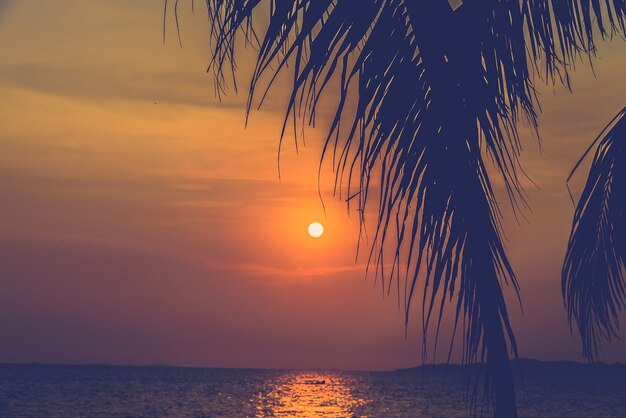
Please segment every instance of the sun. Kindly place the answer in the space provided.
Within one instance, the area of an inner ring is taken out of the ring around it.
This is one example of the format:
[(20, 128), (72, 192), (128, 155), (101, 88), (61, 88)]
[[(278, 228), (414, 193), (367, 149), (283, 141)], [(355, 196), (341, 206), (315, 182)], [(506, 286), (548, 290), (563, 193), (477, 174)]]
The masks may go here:
[(310, 236), (316, 238), (320, 237), (323, 233), (324, 229), (322, 224), (318, 222), (314, 222), (310, 224), (308, 228), (308, 232)]

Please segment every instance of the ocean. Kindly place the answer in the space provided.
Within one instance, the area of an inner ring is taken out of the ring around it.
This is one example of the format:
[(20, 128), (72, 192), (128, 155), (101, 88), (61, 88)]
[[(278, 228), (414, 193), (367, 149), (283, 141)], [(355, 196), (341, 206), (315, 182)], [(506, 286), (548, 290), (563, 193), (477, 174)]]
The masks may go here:
[[(79, 366), (24, 364), (0, 364), (0, 417), (299, 417), (468, 417), (467, 399), (458, 367), (436, 367), (389, 372), (314, 371), (182, 368), (173, 367)], [(523, 361), (516, 368), (520, 417), (626, 417), (626, 365), (584, 365), (573, 363), (547, 363)], [(491, 416), (486, 410), (484, 416)]]

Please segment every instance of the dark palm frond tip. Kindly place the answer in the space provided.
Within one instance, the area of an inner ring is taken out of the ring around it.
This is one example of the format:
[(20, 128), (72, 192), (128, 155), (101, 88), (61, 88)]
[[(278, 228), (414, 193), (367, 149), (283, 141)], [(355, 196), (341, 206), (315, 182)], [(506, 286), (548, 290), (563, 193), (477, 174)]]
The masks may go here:
[(615, 36), (626, 37), (626, 0), (527, 0), (521, 2), (526, 24), (529, 43), (529, 50), (535, 63), (539, 62), (543, 60), (545, 65), (543, 69), (539, 69), (536, 64), (535, 69), (547, 79), (559, 79), (569, 86), (568, 70), (579, 58), (595, 55), (596, 45), (594, 34), (599, 34), (603, 40)]
[[(485, 389), (493, 396), (496, 417), (516, 417), (515, 395), (508, 357), (516, 348), (503, 294), (502, 283), (510, 283), (516, 293), (519, 289), (502, 243), (499, 212), (484, 161), (484, 150), (500, 171), (510, 200), (517, 209), (525, 203), (518, 179), (520, 144), (517, 127), (520, 115), (536, 127), (536, 98), (531, 75), (538, 69), (529, 58), (545, 60), (546, 77), (566, 79), (568, 68), (580, 55), (593, 53), (592, 20), (600, 22), (603, 37), (623, 30), (624, 0), (607, 1), (610, 25), (597, 21), (599, 1), (584, 0), (564, 2), (535, 0), (520, 3), (516, 0), (465, 1), (456, 10), (446, 3), (389, 0), (207, 0), (213, 51), (210, 69), (214, 72), (218, 94), (224, 93), (228, 73), (234, 80), (237, 34), (258, 47), (258, 57), (250, 85), (247, 110), (252, 108), (257, 93), (259, 106), (279, 73), (289, 65), (294, 77), (282, 133), (292, 124), (295, 136), (297, 122), (313, 124), (318, 104), (334, 78), (339, 80), (339, 93), (321, 158), (331, 158), (336, 169), (335, 191), (358, 206), (362, 224), (374, 179), (379, 179), (377, 226), (369, 251), (369, 262), (385, 288), (404, 287), (404, 303), (407, 319), (416, 290), (420, 289), (424, 340), (429, 334), (429, 324), (434, 321), (436, 342), (445, 307), (455, 299), (455, 328), (463, 331), (463, 358), (466, 363), (484, 362)], [(269, 21), (260, 37), (252, 25), (253, 12), (266, 9), (260, 4), (268, 4)], [(395, 240), (395, 249), (386, 255), (384, 243)], [(386, 260), (392, 265), (385, 270)]]
[(570, 325), (575, 324), (581, 337), (583, 356), (590, 360), (598, 357), (602, 340), (607, 339), (618, 338), (619, 314), (626, 306), (626, 283), (624, 272), (626, 256), (626, 184), (626, 107), (606, 127), (590, 148), (598, 144), (584, 189), (576, 207), (572, 228), (562, 272), (562, 291), (568, 314)]
[[(180, 29), (180, 24), (178, 14), (178, 9), (180, 0), (174, 0), (174, 17), (176, 28), (176, 32), (179, 45), (182, 49), (182, 39)], [(162, 33), (163, 31), (163, 44), (165, 44), (166, 40), (167, 19), (168, 9), (168, 0), (164, 0), (163, 28)], [(194, 1), (192, 0), (191, 7), (192, 5), (192, 12), (194, 9)]]

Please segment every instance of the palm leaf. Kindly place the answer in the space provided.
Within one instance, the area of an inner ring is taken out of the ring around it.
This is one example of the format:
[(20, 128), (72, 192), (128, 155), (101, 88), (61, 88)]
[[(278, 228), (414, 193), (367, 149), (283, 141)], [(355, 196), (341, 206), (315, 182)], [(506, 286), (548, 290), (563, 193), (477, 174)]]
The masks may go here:
[(582, 340), (583, 355), (590, 360), (598, 356), (601, 339), (618, 338), (618, 313), (624, 309), (626, 300), (626, 284), (624, 273), (626, 254), (626, 145), (626, 107), (610, 122), (587, 152), (597, 144), (597, 148), (584, 189), (577, 205), (562, 274), (562, 288), (570, 322), (576, 324)]
[[(529, 51), (533, 57), (534, 67), (545, 79), (554, 81), (555, 77), (569, 86), (569, 79), (568, 72), (578, 59), (594, 56), (596, 51), (595, 37), (599, 34), (603, 40), (615, 36), (624, 36), (626, 32), (626, 0), (526, 0), (521, 3), (527, 29)], [(544, 66), (540, 69), (538, 63), (543, 61)]]
[[(256, 104), (261, 105), (278, 74), (290, 66), (294, 78), (282, 132), (291, 124), (296, 135), (298, 122), (314, 124), (319, 101), (333, 81), (339, 82), (339, 95), (321, 159), (331, 157), (336, 169), (336, 192), (357, 203), (363, 226), (371, 191), (379, 186), (376, 228), (369, 252), (369, 264), (389, 290), (394, 279), (399, 291), (404, 287), (404, 305), (408, 324), (410, 306), (416, 292), (420, 291), (425, 348), (431, 322), (436, 321), (435, 343), (445, 307), (454, 301), (455, 329), (463, 329), (463, 360), (467, 363), (484, 363), (485, 392), (493, 397), (495, 417), (517, 416), (509, 356), (516, 348), (501, 285), (509, 283), (517, 294), (518, 285), (502, 244), (500, 214), (483, 159), (488, 156), (501, 173), (508, 196), (516, 211), (525, 205), (523, 191), (518, 181), (520, 144), (516, 129), (520, 116), (536, 127), (536, 100), (532, 79), (534, 73), (567, 82), (569, 66), (581, 56), (594, 54), (592, 19), (598, 23), (603, 37), (624, 31), (624, 0), (605, 1), (608, 15), (602, 15), (600, 0), (529, 1), (505, 0), (466, 1), (456, 10), (443, 1), (425, 2), (398, 0), (268, 0), (268, 25), (259, 37), (253, 26), (253, 13), (266, 9), (261, 0), (206, 0), (211, 26), (213, 53), (210, 69), (214, 72), (218, 93), (224, 93), (227, 73), (234, 79), (237, 34), (257, 47), (258, 55), (249, 90), (248, 111)], [(529, 57), (545, 63), (543, 72)], [(384, 252), (390, 241), (392, 253)], [(384, 272), (390, 258), (392, 267)]]

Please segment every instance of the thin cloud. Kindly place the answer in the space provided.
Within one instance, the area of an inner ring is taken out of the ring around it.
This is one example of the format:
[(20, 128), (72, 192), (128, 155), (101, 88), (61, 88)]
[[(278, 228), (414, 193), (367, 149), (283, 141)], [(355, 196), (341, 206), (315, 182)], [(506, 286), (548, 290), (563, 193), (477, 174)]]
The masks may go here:
[(357, 272), (361, 273), (365, 271), (365, 264), (344, 265), (332, 266), (320, 266), (304, 267), (300, 266), (292, 267), (279, 267), (275, 265), (270, 265), (251, 263), (229, 263), (211, 262), (203, 266), (207, 269), (214, 271), (225, 271), (242, 274), (248, 276), (271, 278), (291, 281), (301, 279), (308, 279), (334, 276), (338, 274), (345, 273)]

